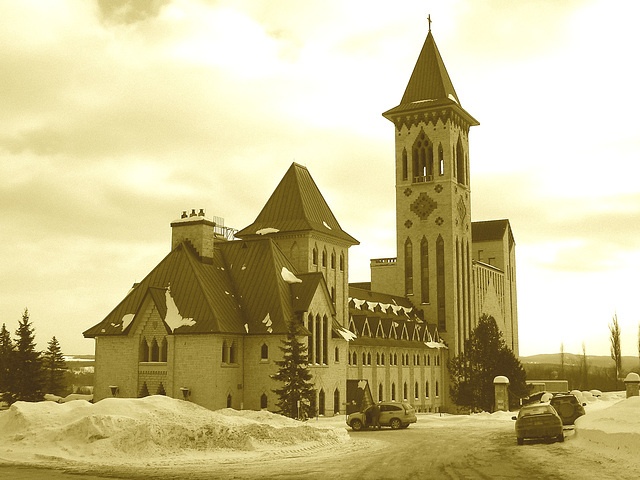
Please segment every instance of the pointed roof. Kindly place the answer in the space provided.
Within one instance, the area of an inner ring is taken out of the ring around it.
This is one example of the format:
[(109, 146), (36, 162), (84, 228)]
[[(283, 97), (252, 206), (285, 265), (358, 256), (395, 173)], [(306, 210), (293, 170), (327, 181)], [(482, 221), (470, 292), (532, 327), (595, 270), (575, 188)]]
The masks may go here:
[(435, 42), (430, 29), (418, 58), (400, 104), (382, 115), (391, 120), (394, 114), (417, 110), (422, 110), (450, 105), (457, 107), (463, 113), (470, 125), (480, 124), (463, 109)]
[(343, 231), (306, 167), (293, 163), (282, 179), (254, 222), (237, 233), (236, 238), (250, 238), (251, 236), (282, 232), (316, 231), (342, 240), (352, 245), (360, 244), (358, 241)]

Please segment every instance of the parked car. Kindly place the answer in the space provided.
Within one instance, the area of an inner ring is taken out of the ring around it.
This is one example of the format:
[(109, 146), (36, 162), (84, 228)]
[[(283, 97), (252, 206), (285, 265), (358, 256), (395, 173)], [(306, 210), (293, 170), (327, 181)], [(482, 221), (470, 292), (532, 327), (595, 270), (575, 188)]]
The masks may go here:
[[(379, 421), (381, 426), (388, 426), (394, 429), (407, 428), (409, 424), (417, 422), (417, 418), (415, 413), (415, 409), (409, 404), (405, 402), (379, 402), (378, 406), (380, 409), (380, 416)], [(354, 412), (347, 417), (346, 423), (355, 431), (359, 431), (370, 426), (365, 424), (365, 412)]]
[(584, 407), (587, 403), (580, 403), (574, 394), (557, 394), (550, 401), (550, 403), (555, 409), (560, 416), (564, 425), (573, 425), (577, 418), (585, 414)]
[(516, 438), (519, 445), (523, 444), (525, 439), (555, 439), (560, 442), (564, 442), (563, 425), (562, 420), (553, 406), (548, 403), (538, 403), (522, 407), (517, 417), (511, 417), (516, 421), (515, 426)]

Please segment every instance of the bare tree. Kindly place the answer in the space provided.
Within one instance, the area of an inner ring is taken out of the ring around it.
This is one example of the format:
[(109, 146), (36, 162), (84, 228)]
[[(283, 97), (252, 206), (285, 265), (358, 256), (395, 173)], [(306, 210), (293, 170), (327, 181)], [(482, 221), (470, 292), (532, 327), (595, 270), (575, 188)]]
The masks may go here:
[(561, 366), (560, 373), (560, 377), (561, 379), (565, 379), (564, 365), (565, 365), (565, 353), (564, 344), (565, 343), (561, 342), (560, 349), (560, 362)]
[(582, 369), (581, 367), (582, 373), (582, 389), (587, 391), (588, 387), (588, 363), (587, 359), (585, 342), (583, 340), (582, 345)]
[(613, 323), (609, 325), (610, 334), (611, 350), (611, 358), (615, 361), (616, 386), (621, 373), (622, 361), (620, 337), (621, 332), (616, 313), (613, 318)]

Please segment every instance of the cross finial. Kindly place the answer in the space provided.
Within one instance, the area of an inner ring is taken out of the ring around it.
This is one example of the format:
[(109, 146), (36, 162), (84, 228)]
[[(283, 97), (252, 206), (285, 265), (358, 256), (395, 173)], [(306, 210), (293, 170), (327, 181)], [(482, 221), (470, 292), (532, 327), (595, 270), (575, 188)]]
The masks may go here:
[(429, 32), (431, 31), (431, 25), (432, 21), (430, 17), (430, 13), (428, 16)]

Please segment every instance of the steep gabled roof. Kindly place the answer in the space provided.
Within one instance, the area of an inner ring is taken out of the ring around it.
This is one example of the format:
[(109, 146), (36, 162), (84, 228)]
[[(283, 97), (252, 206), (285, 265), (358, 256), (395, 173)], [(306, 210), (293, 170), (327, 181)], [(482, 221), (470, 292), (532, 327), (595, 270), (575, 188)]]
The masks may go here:
[(335, 308), (331, 300), (324, 276), (321, 272), (312, 272), (308, 273), (295, 275), (302, 281), (299, 283), (294, 283), (290, 284), (290, 288), (292, 297), (293, 312), (304, 312), (309, 311), (310, 305), (319, 287), (325, 295), (330, 311), (331, 315), (335, 315)]
[(446, 106), (454, 106), (466, 117), (470, 125), (478, 125), (477, 121), (464, 110), (461, 105), (430, 29), (400, 103), (400, 104), (382, 115), (391, 120), (395, 114)]
[(256, 235), (281, 232), (316, 231), (342, 240), (352, 245), (359, 244), (358, 241), (343, 231), (306, 167), (293, 163), (270, 197), (254, 222), (237, 233), (236, 238), (250, 238)]
[(180, 316), (194, 320), (193, 325), (186, 325), (175, 329), (174, 333), (184, 333), (241, 332), (243, 322), (237, 304), (232, 295), (232, 286), (223, 268), (224, 262), (219, 251), (214, 252), (213, 264), (202, 263), (190, 244), (183, 242), (174, 249), (138, 284), (126, 296), (101, 322), (83, 333), (85, 337), (93, 337), (103, 335), (124, 335), (127, 325), (126, 317), (136, 314), (148, 292), (156, 304), (163, 320), (167, 313), (166, 297), (161, 294), (170, 288), (170, 295), (178, 309)]

